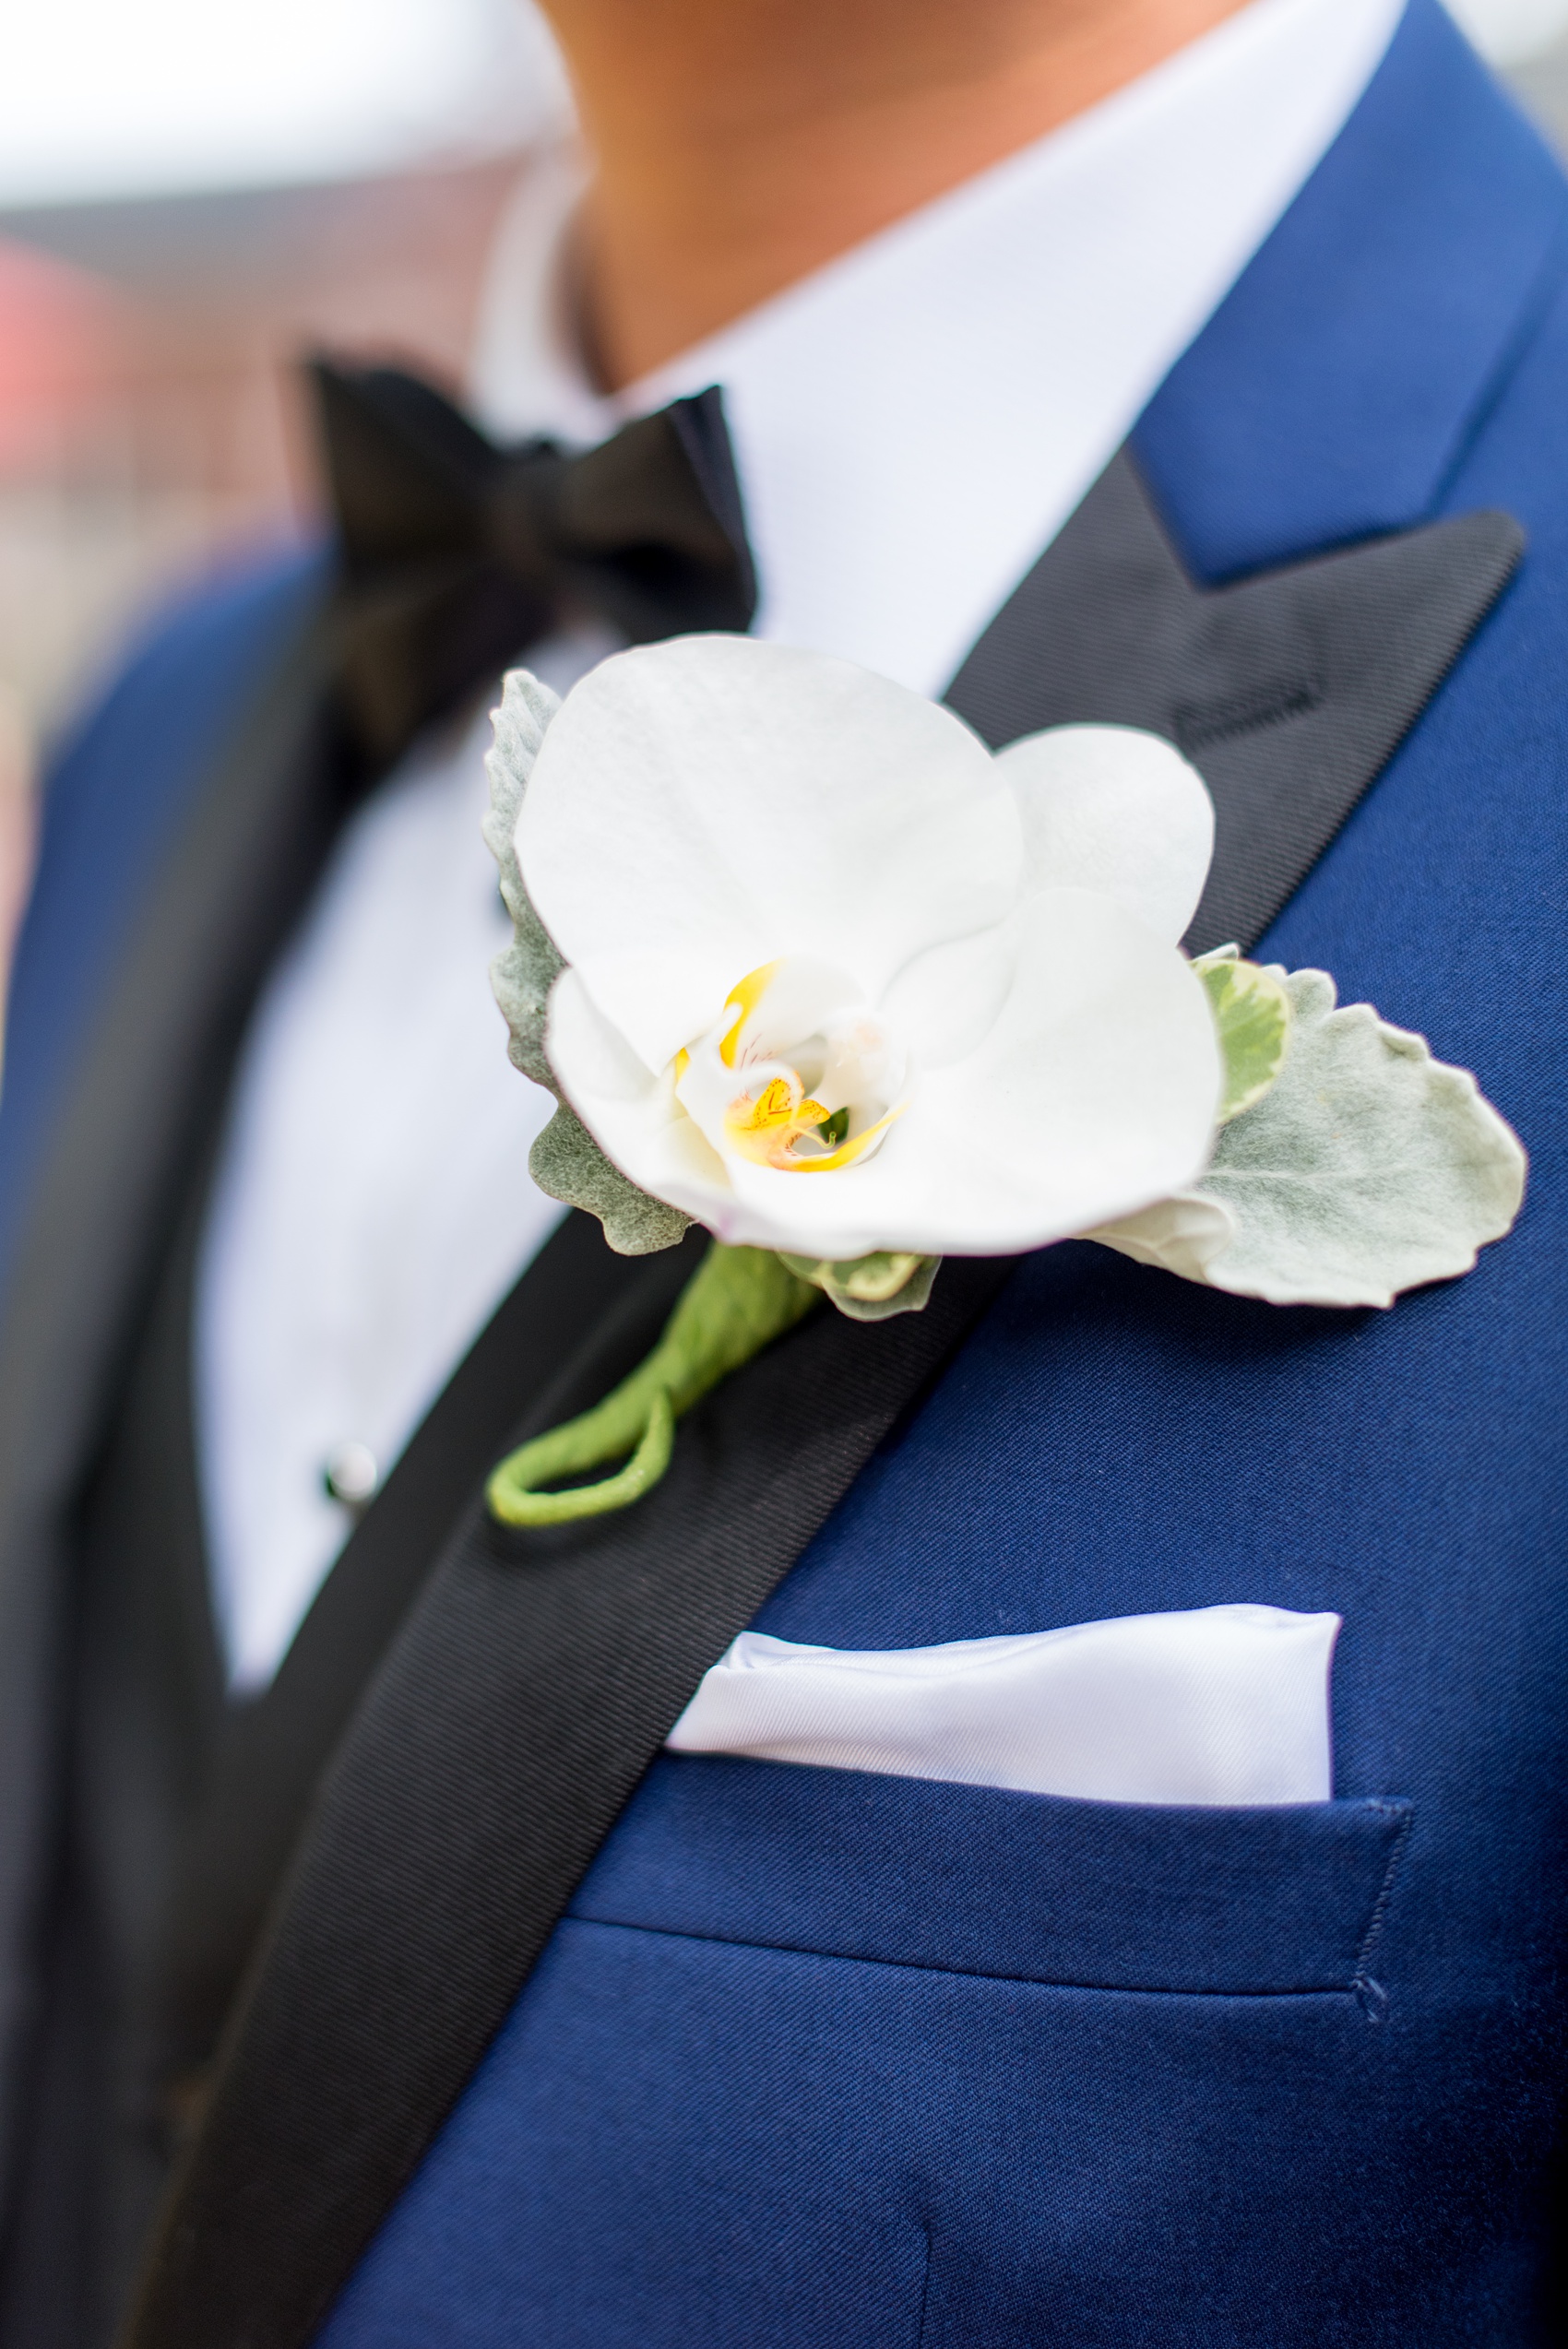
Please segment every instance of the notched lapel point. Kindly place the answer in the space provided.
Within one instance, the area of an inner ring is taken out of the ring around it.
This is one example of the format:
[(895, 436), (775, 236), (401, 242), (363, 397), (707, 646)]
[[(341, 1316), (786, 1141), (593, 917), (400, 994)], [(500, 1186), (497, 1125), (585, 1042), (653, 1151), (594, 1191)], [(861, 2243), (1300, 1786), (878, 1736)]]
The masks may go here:
[(1216, 802), (1216, 857), (1186, 943), (1198, 952), (1232, 940), (1250, 948), (1277, 914), (1385, 765), (1507, 584), (1525, 547), (1522, 527), (1507, 514), (1485, 511), (1437, 522), (1210, 589), (1195, 585), (1182, 566), (1128, 451), (1121, 452), (965, 660), (944, 698), (994, 747), (1048, 727), (1093, 721), (1146, 728), (1175, 742), (1202, 772)]

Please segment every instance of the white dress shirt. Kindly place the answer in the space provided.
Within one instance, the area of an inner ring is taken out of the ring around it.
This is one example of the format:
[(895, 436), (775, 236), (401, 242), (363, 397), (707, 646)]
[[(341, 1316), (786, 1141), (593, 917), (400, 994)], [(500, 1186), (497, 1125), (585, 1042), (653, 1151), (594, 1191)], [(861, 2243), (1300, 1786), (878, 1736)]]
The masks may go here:
[[(475, 370), (475, 408), (503, 435), (545, 431), (584, 445), (675, 396), (722, 384), (760, 585), (759, 634), (848, 657), (936, 695), (996, 610), (1061, 527), (1342, 126), (1390, 39), (1402, 0), (1253, 0), (1253, 5), (1108, 101), (849, 252), (612, 400), (595, 395), (563, 338), (552, 287), (560, 232), (581, 184), (575, 160), (545, 157), (529, 176), (498, 240)], [(487, 728), (481, 715), (413, 754), (347, 829), (306, 919), (267, 989), (244, 1050), (204, 1250), (196, 1332), (198, 1440), (217, 1615), (237, 1691), (267, 1684), (352, 1524), (323, 1477), (345, 1446), (384, 1476), (474, 1337), (561, 1215), (529, 1182), (527, 1152), (552, 1103), (510, 1068), (486, 967), (506, 935), (493, 867), (479, 837)], [(588, 636), (534, 648), (529, 662), (563, 691), (607, 646)]]

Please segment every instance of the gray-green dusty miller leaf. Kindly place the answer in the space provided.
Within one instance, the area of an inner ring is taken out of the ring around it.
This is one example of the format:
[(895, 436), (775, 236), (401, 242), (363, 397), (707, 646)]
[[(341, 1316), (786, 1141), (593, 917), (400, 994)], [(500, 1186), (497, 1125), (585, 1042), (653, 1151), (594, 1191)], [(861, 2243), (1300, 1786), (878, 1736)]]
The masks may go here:
[(1209, 1171), (1194, 1189), (1087, 1236), (1134, 1258), (1209, 1286), (1277, 1303), (1388, 1306), (1402, 1290), (1470, 1270), (1479, 1247), (1509, 1230), (1522, 1201), (1526, 1160), (1520, 1144), (1467, 1072), (1433, 1061), (1424, 1038), (1384, 1023), (1367, 1003), (1336, 1009), (1334, 983), (1324, 973), (1307, 970), (1280, 976), (1291, 999), (1291, 1046), (1277, 1081), (1261, 1099), (1220, 1131)]
[(608, 1158), (568, 1105), (562, 1102), (529, 1150), (529, 1171), (536, 1184), (549, 1195), (596, 1216), (601, 1222), (609, 1246), (617, 1252), (631, 1255), (659, 1252), (681, 1241), (691, 1218), (639, 1189)]
[(560, 698), (526, 670), (513, 670), (505, 677), (502, 705), (493, 717), (494, 739), (485, 763), (491, 789), (491, 805), (483, 823), (484, 838), (499, 867), (501, 893), (514, 926), (514, 940), (491, 964), (492, 987), (507, 1025), (509, 1055), (515, 1066), (535, 1082), (560, 1095), (543, 1050), (548, 991), (564, 965), (528, 897), (516, 855), (515, 834), (526, 787), (546, 730), (560, 706)]
[(499, 866), (501, 892), (515, 928), (512, 943), (491, 964), (492, 987), (508, 1028), (508, 1052), (515, 1068), (555, 1095), (560, 1106), (529, 1151), (529, 1172), (546, 1194), (600, 1217), (610, 1247), (624, 1254), (655, 1252), (678, 1243), (691, 1218), (644, 1192), (613, 1165), (564, 1099), (545, 1052), (549, 990), (565, 966), (529, 898), (516, 857), (515, 839), (518, 813), (545, 730), (560, 706), (559, 697), (527, 670), (513, 670), (505, 677), (502, 705), (493, 718), (494, 741), (486, 762), (492, 801), (483, 825), (484, 838)]

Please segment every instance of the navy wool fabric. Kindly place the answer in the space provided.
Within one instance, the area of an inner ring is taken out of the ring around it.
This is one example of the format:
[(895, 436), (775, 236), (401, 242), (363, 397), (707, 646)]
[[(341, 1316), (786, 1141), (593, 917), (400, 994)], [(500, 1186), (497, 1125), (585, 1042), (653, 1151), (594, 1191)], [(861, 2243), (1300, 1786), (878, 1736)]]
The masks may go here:
[(683, 1757), (655, 1766), (456, 2111), (326, 2325), (322, 2349), (881, 2349), (1525, 2343), (1549, 2338), (1549, 2195), (1564, 2079), (1562, 1951), (1568, 1833), (1562, 1407), (1568, 1343), (1568, 302), (1562, 291), (1563, 186), (1430, 0), (1417, 0), (1373, 88), (1313, 184), (1151, 408), (1134, 445), (1192, 567), (1218, 578), (1440, 513), (1503, 505), (1532, 534), (1523, 573), (1411, 738), (1264, 943), (1267, 956), (1320, 967), (1478, 1074), (1534, 1154), (1524, 1220), (1470, 1276), (1376, 1313), (1283, 1310), (1219, 1297), (1075, 1243), (1029, 1259), (914, 1424), (872, 1465), (760, 1619), (784, 1637), (888, 1647), (1237, 1600), (1340, 1612), (1333, 1806), (1226, 1819)]

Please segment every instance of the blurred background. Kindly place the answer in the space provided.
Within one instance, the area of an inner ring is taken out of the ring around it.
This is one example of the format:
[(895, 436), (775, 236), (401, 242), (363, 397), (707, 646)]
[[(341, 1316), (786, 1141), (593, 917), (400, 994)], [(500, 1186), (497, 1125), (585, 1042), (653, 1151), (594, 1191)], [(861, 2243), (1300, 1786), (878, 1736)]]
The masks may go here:
[[(569, 122), (565, 87), (548, 36), (526, 0), (269, 0), (266, 8), (220, 8), (208, 0), (0, 0), (0, 967), (27, 858), (30, 780), (40, 746), (105, 669), (150, 600), (230, 550), (301, 531), (315, 497), (291, 364), (312, 344), (403, 355), (453, 379), (465, 359), (490, 231), (531, 147)], [(1450, 0), (1455, 13), (1559, 147), (1568, 153), (1568, 0)]]

